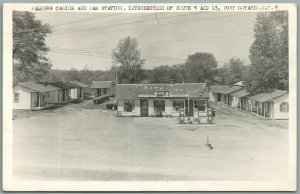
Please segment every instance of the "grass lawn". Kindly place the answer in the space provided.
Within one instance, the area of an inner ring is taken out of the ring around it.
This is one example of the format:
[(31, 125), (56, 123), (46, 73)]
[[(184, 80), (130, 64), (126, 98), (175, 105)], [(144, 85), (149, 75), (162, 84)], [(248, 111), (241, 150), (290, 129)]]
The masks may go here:
[[(14, 168), (14, 176), (19, 179), (34, 180), (131, 180), (223, 180), (231, 181), (246, 180), (271, 180), (286, 179), (288, 175), (288, 121), (268, 121), (242, 116), (227, 108), (217, 107), (216, 125), (188, 125), (180, 126), (177, 118), (123, 117), (119, 118), (115, 116), (116, 112), (108, 110), (102, 111), (101, 106), (94, 108), (89, 101), (79, 104), (72, 104), (55, 110), (41, 111), (36, 114), (13, 120), (14, 142), (13, 146)], [(212, 151), (205, 146), (208, 136), (213, 147)]]

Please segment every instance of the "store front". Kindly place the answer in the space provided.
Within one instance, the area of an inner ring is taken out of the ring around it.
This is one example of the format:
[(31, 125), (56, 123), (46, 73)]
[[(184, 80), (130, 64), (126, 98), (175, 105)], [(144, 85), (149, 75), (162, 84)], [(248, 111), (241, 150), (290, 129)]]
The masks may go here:
[(154, 117), (173, 116), (179, 116), (180, 109), (184, 111), (185, 116), (189, 116), (192, 117), (196, 114), (205, 115), (207, 114), (208, 98), (208, 93), (205, 87), (205, 84), (177, 84), (173, 85), (165, 84), (118, 84), (117, 87), (116, 95), (118, 103), (118, 115), (127, 116), (140, 116), (145, 117), (150, 116)]

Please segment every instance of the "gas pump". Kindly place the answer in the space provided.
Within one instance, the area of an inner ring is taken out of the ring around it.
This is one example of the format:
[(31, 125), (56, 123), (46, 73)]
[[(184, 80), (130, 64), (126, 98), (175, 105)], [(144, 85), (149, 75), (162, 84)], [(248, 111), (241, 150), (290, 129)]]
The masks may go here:
[(199, 120), (198, 122), (199, 119), (198, 108), (194, 108), (193, 112), (194, 110), (194, 114), (192, 115), (194, 115), (194, 119), (193, 123), (195, 124), (199, 124)]
[(207, 109), (208, 123), (211, 124), (213, 123), (213, 109), (214, 108), (210, 107), (208, 108)]
[(179, 111), (179, 116), (180, 124), (184, 124), (184, 118), (185, 120), (184, 115), (184, 109), (181, 108)]

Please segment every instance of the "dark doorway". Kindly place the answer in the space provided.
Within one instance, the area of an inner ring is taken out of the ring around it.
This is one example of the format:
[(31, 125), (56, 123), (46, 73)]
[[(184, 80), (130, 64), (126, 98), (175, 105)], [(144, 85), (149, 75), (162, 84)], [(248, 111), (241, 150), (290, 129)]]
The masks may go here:
[(101, 96), (101, 88), (97, 88), (97, 97)]
[(154, 100), (154, 108), (155, 116), (156, 116), (160, 117), (164, 115), (161, 113), (165, 111), (165, 101), (163, 100)]
[(220, 102), (221, 100), (221, 93), (218, 93), (217, 96), (217, 101)]
[(141, 99), (140, 102), (141, 112), (141, 116), (147, 117), (148, 115), (148, 100), (146, 99)]
[(189, 103), (188, 100), (185, 100), (185, 115), (188, 116), (193, 116), (193, 100), (189, 100)]
[(62, 101), (65, 101), (66, 99), (66, 91), (64, 89), (63, 92)]

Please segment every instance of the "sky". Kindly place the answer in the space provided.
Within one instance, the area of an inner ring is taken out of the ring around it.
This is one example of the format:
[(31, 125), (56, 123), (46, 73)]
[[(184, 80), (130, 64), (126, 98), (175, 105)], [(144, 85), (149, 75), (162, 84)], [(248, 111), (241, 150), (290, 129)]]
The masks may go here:
[(46, 42), (50, 50), (47, 55), (52, 62), (52, 69), (62, 69), (67, 70), (74, 68), (81, 70), (86, 66), (92, 70), (107, 70), (111, 68), (112, 64), (112, 59), (111, 55), (112, 51), (117, 45), (119, 40), (128, 36), (137, 38), (142, 54), (146, 61), (144, 66), (149, 69), (161, 65), (171, 65), (184, 63), (188, 56), (197, 52), (207, 52), (211, 53), (216, 57), (219, 67), (228, 62), (232, 57), (240, 58), (245, 64), (249, 64), (249, 49), (254, 39), (254, 26), (256, 13), (227, 12), (215, 13), (211, 12), (161, 13), (96, 13), (45, 13), (37, 13), (36, 17), (44, 23), (48, 23), (52, 29), (52, 33), (47, 36)]

